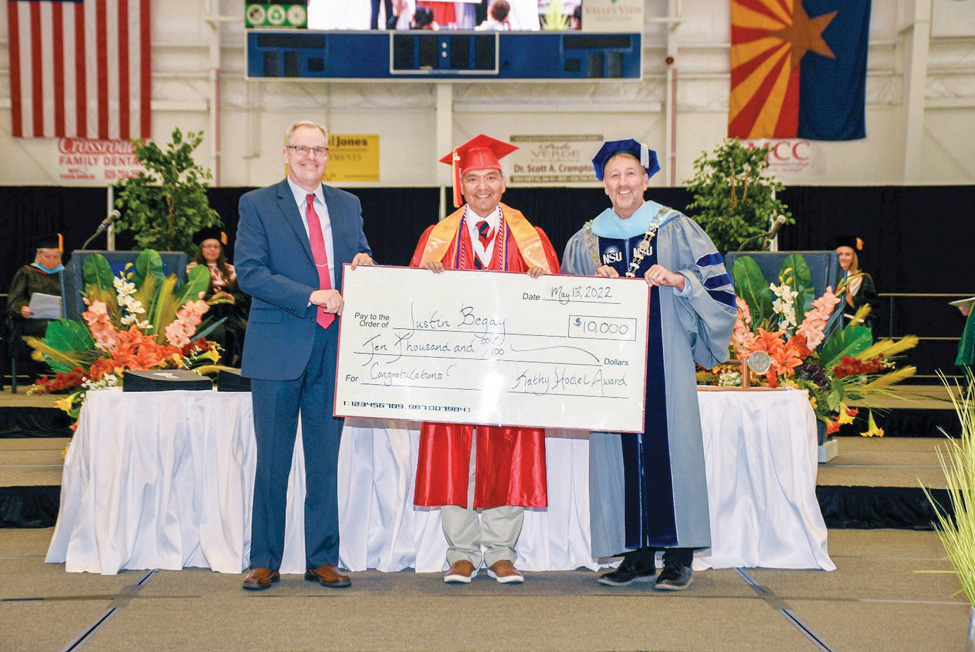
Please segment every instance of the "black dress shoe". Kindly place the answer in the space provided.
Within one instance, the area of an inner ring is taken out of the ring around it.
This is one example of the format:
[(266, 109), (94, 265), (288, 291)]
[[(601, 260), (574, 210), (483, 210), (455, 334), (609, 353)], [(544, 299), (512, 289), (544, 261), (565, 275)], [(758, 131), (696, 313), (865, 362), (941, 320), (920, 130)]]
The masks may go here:
[(635, 582), (652, 582), (655, 574), (655, 567), (644, 563), (640, 561), (633, 561), (625, 557), (616, 570), (604, 574), (599, 577), (597, 581), (601, 584), (609, 586), (625, 586)]
[(687, 589), (690, 585), (692, 581), (692, 570), (689, 566), (679, 563), (669, 563), (663, 568), (655, 584), (654, 589), (662, 591), (682, 591)]

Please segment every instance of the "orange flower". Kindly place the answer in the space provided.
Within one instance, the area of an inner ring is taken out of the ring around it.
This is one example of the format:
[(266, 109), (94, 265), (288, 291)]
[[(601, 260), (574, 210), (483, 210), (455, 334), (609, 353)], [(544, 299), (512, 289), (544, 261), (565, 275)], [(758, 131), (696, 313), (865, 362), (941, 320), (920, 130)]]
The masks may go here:
[(813, 351), (809, 348), (807, 340), (805, 336), (801, 334), (797, 334), (793, 338), (789, 340), (788, 344), (802, 360), (812, 355)]
[(773, 333), (759, 327), (758, 334), (753, 343), (753, 348), (749, 353), (756, 351), (765, 351), (771, 356), (776, 351), (784, 345), (783, 336), (785, 335), (779, 331)]
[(106, 358), (102, 358), (95, 361), (92, 365), (89, 371), (89, 375), (95, 382), (103, 379), (105, 375), (115, 373), (115, 363), (114, 359)]
[(171, 361), (176, 362), (181, 359), (179, 348), (169, 345), (160, 345), (152, 337), (145, 335), (134, 325), (127, 331), (118, 332), (116, 339), (116, 343), (111, 351), (112, 357), (97, 360), (91, 367), (90, 374), (94, 380), (100, 380), (107, 374), (112, 373), (119, 375), (126, 370), (146, 370), (162, 366), (168, 366)]

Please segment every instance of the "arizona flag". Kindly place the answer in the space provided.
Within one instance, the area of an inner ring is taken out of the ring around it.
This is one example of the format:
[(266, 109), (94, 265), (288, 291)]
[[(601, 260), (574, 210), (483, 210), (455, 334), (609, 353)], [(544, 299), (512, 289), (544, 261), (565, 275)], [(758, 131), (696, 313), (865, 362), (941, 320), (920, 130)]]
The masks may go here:
[(150, 136), (150, 0), (7, 0), (12, 133), (13, 137), (69, 137), (107, 139), (125, 139)]
[(865, 137), (865, 90), (870, 8), (870, 0), (731, 0), (731, 87), (728, 136), (746, 139), (773, 138), (800, 138), (814, 140), (851, 140)]

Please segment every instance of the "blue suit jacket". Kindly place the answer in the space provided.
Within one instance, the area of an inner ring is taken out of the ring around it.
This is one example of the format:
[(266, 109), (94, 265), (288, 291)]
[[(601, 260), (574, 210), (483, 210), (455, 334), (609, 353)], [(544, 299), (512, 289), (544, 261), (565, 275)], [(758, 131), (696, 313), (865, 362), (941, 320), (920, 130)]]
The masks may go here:
[[(308, 305), (310, 294), (320, 286), (308, 238), (287, 179), (274, 185), (249, 192), (241, 197), (234, 261), (239, 287), (252, 297), (243, 352), (242, 373), (246, 377), (273, 380), (292, 380), (298, 378), (307, 365), (314, 340), (317, 307)], [(349, 193), (323, 185), (324, 197), (332, 229), (334, 266), (337, 290), (342, 288), (343, 265), (350, 262), (358, 252), (371, 253), (362, 228), (361, 206), (358, 198)]]

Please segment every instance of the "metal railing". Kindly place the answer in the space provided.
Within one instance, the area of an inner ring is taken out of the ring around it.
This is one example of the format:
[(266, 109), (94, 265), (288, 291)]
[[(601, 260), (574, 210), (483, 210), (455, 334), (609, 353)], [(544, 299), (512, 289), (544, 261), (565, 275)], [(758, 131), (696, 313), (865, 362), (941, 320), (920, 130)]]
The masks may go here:
[(954, 365), (958, 344), (965, 321), (955, 306), (950, 306), (948, 302), (972, 296), (975, 292), (963, 293), (879, 293), (885, 313), (882, 324), (886, 326), (886, 332), (877, 332), (876, 336), (898, 338), (907, 335), (916, 335), (919, 340), (918, 346), (906, 355), (908, 363), (919, 367), (915, 379), (940, 384), (941, 380), (935, 371), (939, 370), (950, 379), (962, 379), (959, 368)]

